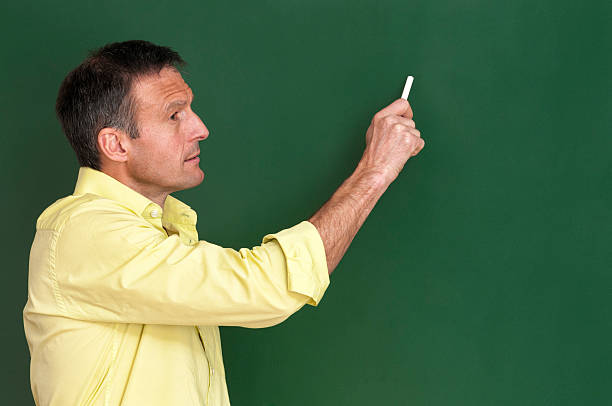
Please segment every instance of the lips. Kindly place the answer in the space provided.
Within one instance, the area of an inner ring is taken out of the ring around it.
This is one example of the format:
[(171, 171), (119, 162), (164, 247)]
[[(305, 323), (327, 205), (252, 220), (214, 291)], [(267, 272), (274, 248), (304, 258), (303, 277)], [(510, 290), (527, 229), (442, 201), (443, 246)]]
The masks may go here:
[(195, 154), (191, 156), (184, 161), (187, 161), (193, 159), (199, 156), (200, 155), (200, 151), (198, 151), (197, 154)]

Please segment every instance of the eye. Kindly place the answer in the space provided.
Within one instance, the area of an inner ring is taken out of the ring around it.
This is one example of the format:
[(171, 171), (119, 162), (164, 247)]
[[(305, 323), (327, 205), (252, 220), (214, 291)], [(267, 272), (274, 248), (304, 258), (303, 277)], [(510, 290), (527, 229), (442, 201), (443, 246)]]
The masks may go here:
[(170, 117), (170, 119), (174, 121), (178, 119), (177, 114), (178, 116), (178, 112), (174, 112)]

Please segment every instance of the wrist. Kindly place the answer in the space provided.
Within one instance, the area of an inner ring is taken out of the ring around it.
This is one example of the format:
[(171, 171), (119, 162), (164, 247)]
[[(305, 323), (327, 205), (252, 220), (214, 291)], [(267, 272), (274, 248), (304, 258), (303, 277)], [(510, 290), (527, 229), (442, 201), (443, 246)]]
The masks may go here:
[(351, 178), (357, 179), (372, 185), (375, 188), (381, 188), (383, 192), (392, 182), (394, 178), (391, 173), (383, 168), (377, 168), (369, 167), (360, 162), (355, 170), (351, 176)]

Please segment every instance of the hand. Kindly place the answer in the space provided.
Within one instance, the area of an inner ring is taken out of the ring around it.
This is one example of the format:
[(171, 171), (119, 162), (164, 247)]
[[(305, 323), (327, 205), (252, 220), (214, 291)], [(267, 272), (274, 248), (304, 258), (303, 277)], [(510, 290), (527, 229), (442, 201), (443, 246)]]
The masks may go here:
[(388, 185), (398, 176), (407, 160), (421, 151), (425, 144), (421, 136), (420, 131), (415, 128), (415, 123), (412, 119), (413, 113), (409, 102), (400, 98), (375, 114), (366, 134), (366, 147), (358, 168), (367, 172), (376, 172), (381, 174)]

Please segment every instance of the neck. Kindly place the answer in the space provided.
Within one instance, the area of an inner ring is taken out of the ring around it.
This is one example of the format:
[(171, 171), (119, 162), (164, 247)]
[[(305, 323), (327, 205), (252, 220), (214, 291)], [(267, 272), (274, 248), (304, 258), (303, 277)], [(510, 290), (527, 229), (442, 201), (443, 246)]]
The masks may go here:
[(149, 193), (145, 190), (140, 190), (135, 187), (128, 184), (125, 184), (139, 193), (148, 198), (152, 201), (157, 204), (163, 209), (164, 207), (165, 201), (167, 197), (169, 194), (168, 192), (154, 193)]
[(101, 171), (110, 176), (144, 196), (160, 206), (163, 210), (167, 196), (171, 193), (168, 191), (160, 191), (159, 188), (154, 185), (139, 182), (133, 178), (127, 175), (124, 171), (118, 170), (113, 170), (112, 166), (101, 168)]

